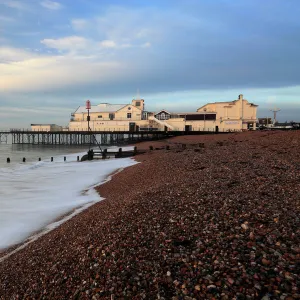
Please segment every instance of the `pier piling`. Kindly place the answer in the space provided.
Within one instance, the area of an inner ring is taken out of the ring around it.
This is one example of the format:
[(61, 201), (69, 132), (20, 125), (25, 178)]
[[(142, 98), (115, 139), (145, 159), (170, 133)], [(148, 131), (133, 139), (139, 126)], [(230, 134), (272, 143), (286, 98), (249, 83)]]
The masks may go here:
[(104, 149), (102, 153), (102, 159), (106, 159), (107, 155), (107, 149)]
[(7, 163), (10, 163), (10, 158), (8, 156), (7, 161)]

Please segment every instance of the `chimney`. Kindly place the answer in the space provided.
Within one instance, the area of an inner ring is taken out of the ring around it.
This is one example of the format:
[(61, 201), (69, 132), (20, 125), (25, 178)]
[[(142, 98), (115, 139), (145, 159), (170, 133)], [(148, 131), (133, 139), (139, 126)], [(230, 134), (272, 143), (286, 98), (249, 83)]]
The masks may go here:
[(239, 96), (239, 100), (243, 100), (243, 94), (240, 94)]

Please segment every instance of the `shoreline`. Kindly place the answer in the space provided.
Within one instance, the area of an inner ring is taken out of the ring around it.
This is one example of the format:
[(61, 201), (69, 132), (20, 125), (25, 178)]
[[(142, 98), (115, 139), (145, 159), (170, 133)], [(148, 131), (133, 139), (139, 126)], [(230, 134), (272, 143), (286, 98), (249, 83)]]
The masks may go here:
[[(161, 141), (144, 142), (137, 145), (139, 149), (149, 149), (150, 144), (159, 149), (168, 144), (172, 150), (156, 150), (134, 157), (139, 163), (113, 175), (112, 179), (96, 189), (105, 200), (98, 202), (4, 261), (0, 265), (0, 293), (4, 299), (18, 297), (38, 298), (44, 296), (54, 299), (68, 298), (103, 299), (129, 298), (134, 299), (155, 299), (159, 297), (167, 299), (189, 297), (197, 299), (230, 299), (243, 295), (249, 299), (260, 299), (269, 294), (275, 299), (299, 299), (299, 279), (296, 275), (296, 260), (300, 258), (299, 239), (299, 200), (296, 196), (299, 185), (299, 154), (300, 138), (298, 133), (254, 132), (205, 137), (201, 136), (180, 137)], [(204, 148), (198, 146), (204, 142)]]
[[(105, 199), (97, 192), (99, 200), (90, 202), (78, 207), (73, 208), (72, 210), (54, 219), (51, 223), (47, 224), (42, 228), (38, 231), (34, 232), (23, 241), (21, 242), (3, 249), (0, 249), (0, 263), (7, 259), (12, 255), (23, 249), (30, 244), (36, 241), (40, 238), (62, 225), (66, 222), (90, 207), (91, 206)], [(107, 177), (102, 181), (100, 183), (94, 184), (82, 191), (82, 194), (86, 193), (88, 190), (93, 189), (97, 191), (96, 188), (103, 184), (107, 183), (111, 180), (113, 176), (124, 170), (124, 168), (119, 168), (119, 169), (107, 175)]]

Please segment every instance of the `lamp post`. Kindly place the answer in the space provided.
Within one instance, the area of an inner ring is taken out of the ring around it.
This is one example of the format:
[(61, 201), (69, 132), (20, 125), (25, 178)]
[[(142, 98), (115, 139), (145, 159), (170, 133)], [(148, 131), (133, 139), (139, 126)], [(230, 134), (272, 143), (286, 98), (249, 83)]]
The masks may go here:
[[(90, 118), (89, 111), (91, 108), (91, 104), (90, 100), (86, 100), (86, 108), (88, 112), (87, 120), (88, 124), (88, 132), (91, 133), (90, 131), (90, 127), (89, 122), (90, 124)], [(93, 158), (93, 150), (91, 150), (91, 142), (92, 142), (91, 138), (91, 134), (89, 134), (89, 145), (88, 156), (88, 160), (92, 160)]]
[(89, 127), (90, 118), (89, 111), (91, 108), (91, 104), (90, 100), (86, 100), (86, 108), (88, 112), (87, 120), (88, 124), (88, 131), (90, 131), (90, 125)]

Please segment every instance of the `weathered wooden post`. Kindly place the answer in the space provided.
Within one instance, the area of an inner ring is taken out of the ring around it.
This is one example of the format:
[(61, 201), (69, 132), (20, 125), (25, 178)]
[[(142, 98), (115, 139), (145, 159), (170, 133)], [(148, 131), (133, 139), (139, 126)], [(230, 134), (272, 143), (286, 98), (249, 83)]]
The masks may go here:
[(137, 153), (137, 147), (135, 145), (134, 150), (134, 155), (138, 154)]
[(66, 155), (64, 158), (64, 161), (66, 161)]
[(80, 159), (78, 155), (77, 157), (77, 161), (81, 160)]
[(51, 157), (51, 162), (53, 162), (53, 157)]
[(149, 146), (149, 148), (152, 152), (153, 149), (153, 146), (151, 146), (153, 145)]
[(170, 146), (168, 144), (166, 147), (166, 150), (170, 150)]
[(122, 148), (119, 148), (118, 154), (118, 158), (119, 156), (121, 159), (122, 155)]
[(25, 163), (26, 162), (26, 158), (24, 156), (22, 161)]
[(107, 149), (104, 149), (102, 153), (102, 159), (105, 159), (107, 156)]
[(41, 161), (41, 158), (37, 159), (40, 161)]
[(7, 161), (7, 163), (10, 163), (10, 158), (8, 156)]

